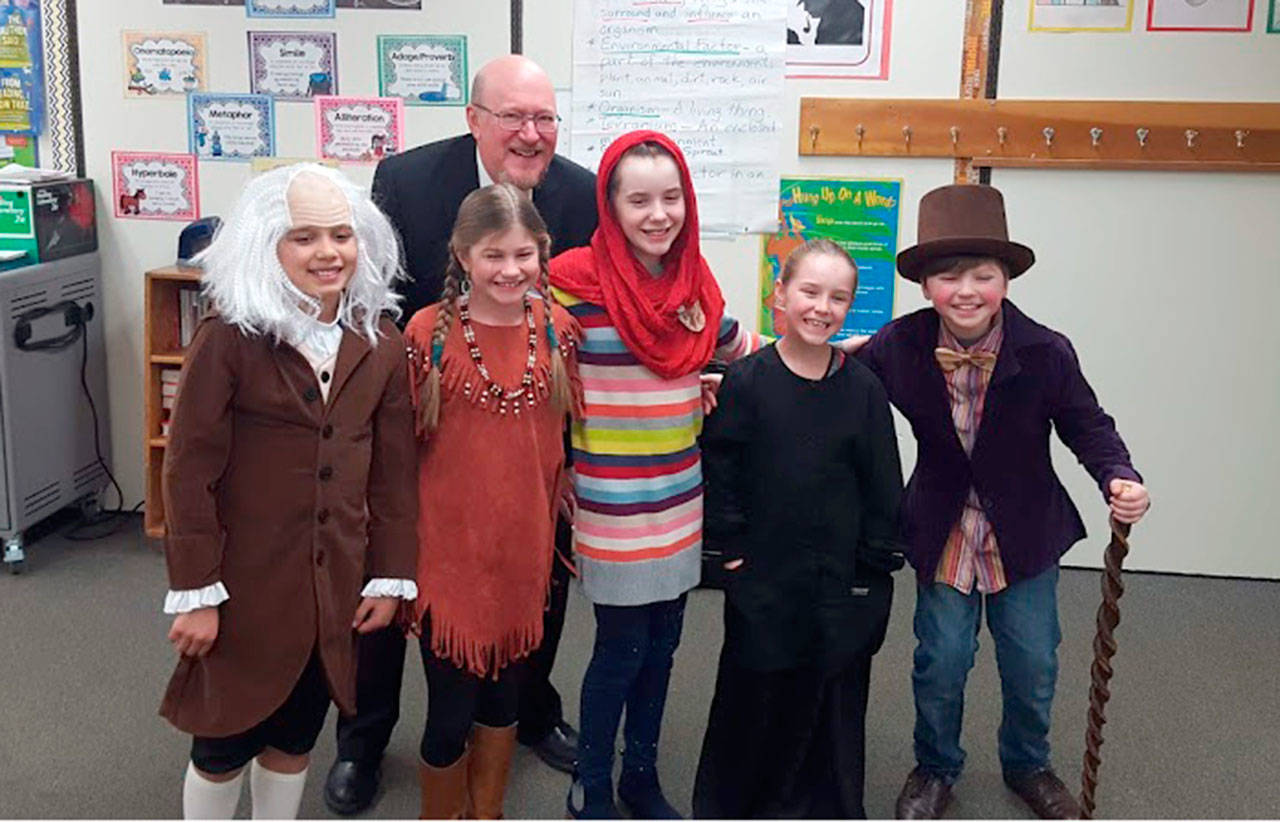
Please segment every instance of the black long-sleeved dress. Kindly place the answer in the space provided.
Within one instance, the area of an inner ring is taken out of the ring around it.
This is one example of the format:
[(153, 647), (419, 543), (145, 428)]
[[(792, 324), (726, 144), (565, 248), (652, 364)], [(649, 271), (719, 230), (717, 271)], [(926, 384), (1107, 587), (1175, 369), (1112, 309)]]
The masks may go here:
[(902, 482), (897, 443), (886, 393), (869, 368), (832, 350), (832, 365), (822, 380), (803, 379), (788, 369), (772, 345), (731, 366), (720, 389), (718, 408), (709, 418), (702, 439), (706, 482), (705, 538), (722, 549), (726, 559), (743, 558), (743, 566), (728, 576), (725, 607), (725, 641), (694, 793), (694, 813), (698, 818), (856, 817), (862, 815), (864, 726), (871, 657), (884, 638), (892, 592), (891, 570), (901, 566), (897, 518)]

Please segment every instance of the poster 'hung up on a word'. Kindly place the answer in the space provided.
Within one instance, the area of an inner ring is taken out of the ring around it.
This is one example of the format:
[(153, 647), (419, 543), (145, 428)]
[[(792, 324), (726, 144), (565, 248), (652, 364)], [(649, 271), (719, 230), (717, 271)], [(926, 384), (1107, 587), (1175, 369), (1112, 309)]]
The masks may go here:
[(858, 269), (858, 283), (854, 302), (843, 327), (833, 338), (837, 340), (851, 336), (873, 334), (892, 319), (901, 194), (901, 180), (796, 179), (785, 178), (780, 181), (779, 210), (782, 224), (779, 233), (763, 238), (760, 272), (761, 311), (760, 333), (779, 337), (786, 331), (784, 315), (774, 310), (775, 283), (789, 254), (809, 240), (820, 238), (832, 239), (854, 259)]
[(697, 193), (701, 228), (712, 233), (773, 232), (777, 226), (777, 159), (781, 151), (783, 108), (782, 104), (785, 4), (776, 0), (665, 0), (659, 4), (642, 0), (575, 0), (572, 132), (573, 159), (595, 171), (605, 148), (616, 136), (639, 128), (667, 133), (685, 152)]
[(0, 0), (0, 132), (36, 134), (43, 129), (44, 88), (40, 11), (39, 4), (25, 0)]

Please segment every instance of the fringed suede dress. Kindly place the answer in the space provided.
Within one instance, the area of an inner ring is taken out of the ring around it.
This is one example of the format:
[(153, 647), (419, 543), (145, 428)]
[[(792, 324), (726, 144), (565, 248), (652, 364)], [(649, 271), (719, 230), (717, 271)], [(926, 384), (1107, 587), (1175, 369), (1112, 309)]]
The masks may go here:
[[(484, 679), (497, 683), (508, 666), (528, 656), (542, 642), (543, 610), (547, 600), (559, 490), (564, 479), (564, 412), (557, 413), (551, 399), (550, 347), (545, 330), (545, 304), (531, 297), (533, 334), (525, 322), (512, 326), (492, 326), (470, 320), (476, 352), (469, 345), (458, 317), (453, 318), (440, 361), (441, 397), (438, 428), (419, 442), (418, 616), (423, 622), (422, 643), (429, 681), (432, 673), (427, 656), (466, 675), (452, 680), (478, 687)], [(406, 328), (414, 404), (420, 403), (420, 387), (430, 365), (431, 338), (440, 304), (418, 311)], [(559, 306), (552, 308), (553, 320), (576, 398), (581, 396), (576, 373), (577, 326)], [(520, 388), (533, 346), (532, 383), (522, 396), (503, 400), (492, 392), (494, 383), (506, 394)], [(433, 681), (427, 732), (439, 700)], [(489, 384), (480, 370), (481, 362), (494, 382)]]

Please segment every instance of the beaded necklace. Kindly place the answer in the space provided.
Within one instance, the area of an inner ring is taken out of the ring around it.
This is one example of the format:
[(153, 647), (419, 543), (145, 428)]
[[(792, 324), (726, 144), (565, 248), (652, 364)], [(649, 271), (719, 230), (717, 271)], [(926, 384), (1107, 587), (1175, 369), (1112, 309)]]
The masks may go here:
[[(532, 306), (527, 294), (523, 302), (525, 318), (528, 331), (528, 356), (519, 387), (511, 390), (506, 390), (492, 378), (483, 360), (482, 354), (477, 344), (469, 313), (469, 297), (464, 296), (459, 301), (459, 322), (471, 358), (484, 383), (480, 389), (479, 406), (484, 407), (495, 407), (500, 414), (505, 414), (509, 404), (517, 417), (521, 410), (521, 399), (530, 408), (534, 407), (536, 395), (533, 389), (537, 349), (537, 337)], [(464, 392), (469, 399), (472, 395), (473, 387), (470, 381), (465, 381)], [(540, 383), (539, 390), (545, 389), (545, 385)]]

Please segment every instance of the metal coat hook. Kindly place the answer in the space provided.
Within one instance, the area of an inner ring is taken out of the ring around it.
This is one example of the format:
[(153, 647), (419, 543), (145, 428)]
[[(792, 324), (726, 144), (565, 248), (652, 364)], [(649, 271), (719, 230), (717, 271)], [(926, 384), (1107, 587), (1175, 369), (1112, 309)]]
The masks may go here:
[(1195, 142), (1199, 135), (1199, 131), (1194, 129), (1186, 129), (1184, 133), (1185, 135), (1188, 149), (1194, 148)]
[(909, 152), (911, 142), (912, 130), (910, 126), (903, 126), (902, 131), (906, 148)]
[(864, 137), (866, 131), (865, 127), (862, 123), (858, 123), (855, 129), (855, 133), (857, 137), (859, 153), (861, 151)]
[(820, 129), (817, 125), (810, 126), (809, 132), (811, 147), (810, 145), (811, 151), (815, 151)]
[(1248, 130), (1239, 129), (1234, 132), (1236, 143), (1236, 147), (1243, 150), (1245, 139), (1249, 134)]
[(1148, 128), (1143, 127), (1137, 129), (1136, 133), (1141, 148), (1145, 148), (1150, 132)]
[(1103, 135), (1103, 129), (1095, 126), (1090, 129), (1091, 144), (1094, 148), (1099, 146)]
[(949, 130), (950, 135), (952, 144), (954, 149), (958, 144), (959, 134), (960, 130), (957, 126), (951, 126)]
[(997, 135), (999, 144), (1002, 148), (1006, 144), (1008, 136), (1008, 129), (1003, 126), (997, 127)]
[(1042, 131), (1045, 138), (1045, 143), (1047, 148), (1053, 147), (1052, 146), (1055, 134), (1055, 129), (1051, 127), (1045, 127)]

